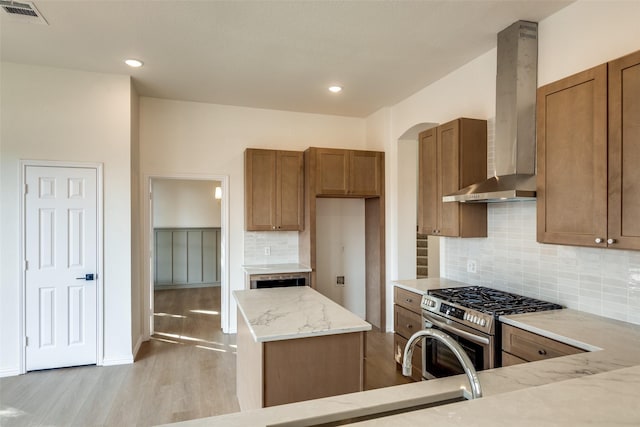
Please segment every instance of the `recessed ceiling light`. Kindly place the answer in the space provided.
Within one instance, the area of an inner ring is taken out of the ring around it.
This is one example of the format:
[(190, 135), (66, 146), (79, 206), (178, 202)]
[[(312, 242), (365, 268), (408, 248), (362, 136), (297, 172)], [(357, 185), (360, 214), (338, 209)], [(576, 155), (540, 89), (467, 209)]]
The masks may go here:
[(333, 85), (328, 88), (329, 91), (333, 93), (337, 93), (341, 92), (343, 88), (342, 87), (337, 85)]
[(139, 60), (135, 59), (126, 59), (124, 62), (129, 66), (133, 68), (138, 68), (143, 66), (143, 62)]

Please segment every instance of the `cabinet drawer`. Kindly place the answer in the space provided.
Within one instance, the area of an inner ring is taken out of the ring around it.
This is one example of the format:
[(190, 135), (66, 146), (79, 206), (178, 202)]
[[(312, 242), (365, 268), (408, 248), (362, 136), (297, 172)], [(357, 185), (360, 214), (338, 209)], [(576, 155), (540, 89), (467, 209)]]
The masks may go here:
[(584, 350), (527, 331), (507, 325), (503, 325), (502, 334), (503, 343), (501, 348), (506, 352), (530, 362), (535, 361), (584, 352)]
[(394, 305), (394, 320), (395, 332), (408, 339), (412, 335), (416, 332), (422, 329), (422, 317), (421, 315), (410, 311), (398, 305)]
[[(420, 344), (417, 344), (414, 348), (412, 359), (412, 373), (411, 378), (415, 381), (420, 381), (422, 378), (422, 350)], [(408, 340), (396, 333), (394, 336), (394, 355), (395, 361), (399, 364), (401, 369), (402, 362), (404, 351), (407, 341)]]
[(518, 364), (527, 363), (527, 361), (519, 357), (513, 355), (504, 351), (502, 351), (502, 367), (512, 366)]
[(422, 296), (420, 294), (403, 289), (396, 286), (394, 289), (394, 300), (395, 304), (399, 305), (409, 310), (417, 313), (421, 313), (421, 305), (420, 307)]

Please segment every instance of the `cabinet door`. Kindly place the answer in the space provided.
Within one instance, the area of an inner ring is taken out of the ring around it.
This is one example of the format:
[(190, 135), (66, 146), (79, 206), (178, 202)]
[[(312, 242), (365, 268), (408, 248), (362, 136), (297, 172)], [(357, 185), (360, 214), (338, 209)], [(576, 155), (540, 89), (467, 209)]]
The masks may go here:
[(640, 101), (640, 51), (609, 63), (609, 176), (609, 199), (608, 238), (612, 240), (608, 247), (624, 249), (640, 249), (640, 169)]
[(349, 179), (349, 150), (317, 148), (316, 153), (317, 168), (316, 175), (316, 195), (345, 195), (348, 193)]
[(270, 150), (247, 149), (245, 152), (245, 226), (247, 231), (265, 231), (275, 229), (276, 223), (276, 211), (275, 207), (276, 199), (276, 151)]
[(538, 89), (537, 98), (537, 238), (538, 242), (587, 246), (606, 246), (607, 225), (607, 69), (605, 64), (545, 86)]
[(422, 132), (419, 136), (419, 181), (418, 212), (419, 230), (421, 234), (437, 234), (438, 224), (438, 213), (439, 209), (438, 196), (439, 177), (437, 156), (437, 144), (436, 127)]
[(450, 236), (455, 237), (459, 236), (459, 202), (442, 203), (442, 195), (454, 193), (460, 189), (459, 172), (459, 120), (448, 123), (437, 128), (437, 133), (439, 153), (440, 179), (437, 195), (437, 204), (440, 205), (438, 222), (440, 225), (438, 234), (445, 236)]
[(381, 194), (382, 180), (382, 153), (369, 151), (351, 151), (349, 158), (349, 195), (360, 196), (377, 196)]
[(276, 180), (277, 181), (276, 202), (276, 229), (281, 230), (298, 231), (303, 229), (304, 220), (303, 215), (303, 198), (304, 194), (303, 179), (304, 175), (303, 170), (304, 161), (302, 152), (288, 151), (277, 151), (277, 157)]

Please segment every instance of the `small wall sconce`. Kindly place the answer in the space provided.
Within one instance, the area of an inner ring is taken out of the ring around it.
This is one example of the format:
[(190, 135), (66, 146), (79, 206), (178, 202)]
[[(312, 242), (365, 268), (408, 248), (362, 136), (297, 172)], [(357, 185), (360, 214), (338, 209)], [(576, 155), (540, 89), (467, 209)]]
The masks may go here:
[(222, 191), (221, 187), (215, 187), (215, 189), (214, 196), (216, 200), (221, 200), (222, 196)]

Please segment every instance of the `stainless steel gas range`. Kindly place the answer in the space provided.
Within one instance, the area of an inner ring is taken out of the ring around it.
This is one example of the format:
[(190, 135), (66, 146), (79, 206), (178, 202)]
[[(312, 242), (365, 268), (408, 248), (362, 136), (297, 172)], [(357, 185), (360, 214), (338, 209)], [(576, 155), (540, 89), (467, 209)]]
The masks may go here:
[[(560, 305), (481, 286), (462, 287), (431, 290), (421, 300), (424, 328), (432, 328), (441, 330), (452, 336), (465, 350), (477, 370), (489, 369), (501, 366), (501, 324), (497, 318), (502, 315), (561, 309)], [(423, 345), (423, 377), (428, 379), (465, 373), (454, 354), (446, 347), (433, 340), (428, 340)]]

